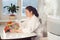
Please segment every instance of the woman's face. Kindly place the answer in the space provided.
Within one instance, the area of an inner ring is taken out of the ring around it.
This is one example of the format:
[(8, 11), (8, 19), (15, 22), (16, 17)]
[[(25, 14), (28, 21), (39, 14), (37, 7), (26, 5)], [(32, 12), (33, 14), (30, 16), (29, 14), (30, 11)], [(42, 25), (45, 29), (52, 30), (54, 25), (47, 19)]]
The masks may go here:
[(27, 17), (31, 17), (33, 15), (32, 12), (31, 10), (31, 12), (27, 9), (25, 10), (26, 14)]

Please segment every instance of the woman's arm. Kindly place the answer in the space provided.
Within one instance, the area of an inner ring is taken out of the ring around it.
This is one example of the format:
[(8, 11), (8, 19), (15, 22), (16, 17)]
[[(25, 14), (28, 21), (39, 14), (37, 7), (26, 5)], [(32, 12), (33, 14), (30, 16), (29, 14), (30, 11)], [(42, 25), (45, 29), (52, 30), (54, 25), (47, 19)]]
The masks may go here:
[(22, 28), (22, 31), (25, 33), (29, 33), (33, 32), (39, 27), (40, 23), (38, 20), (34, 20), (29, 22), (28, 22), (25, 28)]
[(10, 32), (17, 33), (22, 33), (22, 30), (16, 30), (12, 29), (14, 30), (10, 30)]
[(12, 24), (14, 28), (11, 30), (9, 31), (12, 32), (18, 32), (16, 33), (21, 32), (22, 32), (20, 28), (20, 24), (17, 22), (16, 22), (12, 23)]

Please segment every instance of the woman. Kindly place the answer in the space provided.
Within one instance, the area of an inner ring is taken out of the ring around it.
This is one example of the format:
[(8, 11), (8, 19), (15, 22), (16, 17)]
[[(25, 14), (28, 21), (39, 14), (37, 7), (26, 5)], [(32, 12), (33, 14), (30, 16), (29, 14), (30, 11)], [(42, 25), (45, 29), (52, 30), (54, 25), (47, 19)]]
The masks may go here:
[[(17, 32), (30, 33), (35, 32), (38, 28), (40, 24), (39, 20), (38, 16), (39, 18), (39, 15), (37, 11), (34, 7), (30, 6), (28, 6), (25, 8), (27, 19), (22, 23), (19, 22), (20, 26), (19, 30), (14, 30)], [(17, 22), (18, 22), (18, 21), (17, 20)]]

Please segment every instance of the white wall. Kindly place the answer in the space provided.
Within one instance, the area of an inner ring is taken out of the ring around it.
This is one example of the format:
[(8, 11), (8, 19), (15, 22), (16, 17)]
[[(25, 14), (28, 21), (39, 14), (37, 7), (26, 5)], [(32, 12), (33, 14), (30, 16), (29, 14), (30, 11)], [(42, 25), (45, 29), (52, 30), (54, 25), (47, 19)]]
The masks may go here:
[(51, 16), (49, 16), (48, 19), (47, 24), (47, 28), (48, 32), (51, 32), (55, 34), (60, 35), (60, 30), (59, 32), (60, 28), (60, 18)]
[(2, 0), (0, 0), (0, 18), (1, 20), (2, 9)]
[(58, 4), (57, 13), (56, 15), (60, 17), (60, 0), (57, 0), (57, 6)]

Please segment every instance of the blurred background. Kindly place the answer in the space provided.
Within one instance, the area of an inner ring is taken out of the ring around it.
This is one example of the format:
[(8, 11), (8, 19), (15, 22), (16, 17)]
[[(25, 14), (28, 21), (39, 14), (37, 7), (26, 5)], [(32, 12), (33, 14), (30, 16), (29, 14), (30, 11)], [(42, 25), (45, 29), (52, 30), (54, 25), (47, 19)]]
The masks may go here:
[[(56, 36), (52, 36), (55, 35), (53, 34), (58, 35), (60, 35), (60, 30), (59, 32), (60, 26), (60, 4), (59, 6), (60, 0), (0, 0), (0, 25), (4, 25), (5, 23), (11, 19), (12, 20), (16, 20), (25, 19), (26, 18), (25, 11), (25, 7), (30, 5), (31, 6), (35, 7), (37, 9), (39, 14), (39, 18), (41, 19), (42, 24), (41, 25), (43, 28), (43, 37), (46, 37), (46, 38), (43, 38), (47, 40), (47, 34), (48, 34), (48, 36), (49, 40), (56, 40), (54, 37), (56, 37)], [(12, 13), (9, 13), (7, 9), (3, 7), (6, 6), (10, 6), (11, 4), (11, 3), (15, 5), (15, 6), (19, 6), (19, 11), (18, 9), (17, 13), (13, 13), (16, 15), (12, 18), (10, 18), (10, 14)], [(60, 37), (58, 37), (58, 36), (57, 37), (58, 40), (60, 39)], [(55, 39), (50, 38), (52, 37), (54, 38)], [(51, 34), (52, 34), (53, 35), (51, 35)]]

